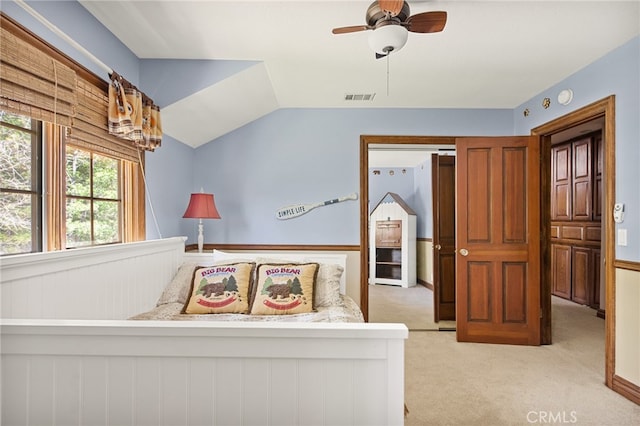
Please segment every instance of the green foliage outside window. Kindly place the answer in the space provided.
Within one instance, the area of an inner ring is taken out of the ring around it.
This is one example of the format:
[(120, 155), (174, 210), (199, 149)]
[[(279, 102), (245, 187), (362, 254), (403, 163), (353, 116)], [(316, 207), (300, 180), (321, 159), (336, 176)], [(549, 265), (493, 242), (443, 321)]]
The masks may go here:
[(33, 146), (32, 138), (34, 133), (31, 128), (32, 123), (30, 118), (9, 113), (0, 110), (0, 237), (0, 254), (28, 253), (38, 249), (34, 246), (34, 232), (38, 232), (34, 217), (33, 207), (39, 207), (39, 195), (37, 191), (37, 182), (34, 181), (33, 176), (37, 162), (32, 152)]
[(73, 147), (68, 146), (66, 152), (66, 229), (67, 247), (76, 247), (86, 245), (120, 242), (119, 160), (113, 159)]

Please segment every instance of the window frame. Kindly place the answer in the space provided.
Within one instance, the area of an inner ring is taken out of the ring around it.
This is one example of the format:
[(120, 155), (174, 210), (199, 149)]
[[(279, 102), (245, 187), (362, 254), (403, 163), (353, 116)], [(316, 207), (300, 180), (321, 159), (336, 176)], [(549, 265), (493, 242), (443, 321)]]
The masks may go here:
[(30, 134), (30, 161), (31, 169), (30, 190), (25, 190), (21, 189), (0, 187), (0, 192), (14, 194), (30, 195), (31, 199), (31, 251), (14, 253), (7, 253), (2, 255), (8, 255), (39, 252), (43, 250), (43, 201), (43, 169), (42, 164), (43, 152), (42, 141), (43, 129), (42, 122), (36, 119), (26, 116), (22, 116), (30, 119), (31, 123), (31, 128), (25, 128), (4, 121), (0, 121), (0, 126)]

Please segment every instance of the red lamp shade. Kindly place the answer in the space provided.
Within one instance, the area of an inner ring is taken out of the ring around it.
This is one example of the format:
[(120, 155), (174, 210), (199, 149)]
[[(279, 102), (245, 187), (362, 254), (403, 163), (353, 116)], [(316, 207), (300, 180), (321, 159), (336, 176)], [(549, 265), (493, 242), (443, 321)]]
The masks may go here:
[(214, 203), (214, 195), (205, 193), (192, 193), (191, 195), (189, 204), (182, 218), (214, 219), (220, 219), (221, 217)]

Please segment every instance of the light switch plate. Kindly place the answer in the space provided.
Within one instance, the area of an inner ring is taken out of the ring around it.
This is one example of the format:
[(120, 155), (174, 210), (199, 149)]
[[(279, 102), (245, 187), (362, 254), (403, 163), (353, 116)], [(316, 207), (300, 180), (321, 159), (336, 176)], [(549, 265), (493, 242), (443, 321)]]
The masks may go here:
[(619, 229), (618, 232), (618, 245), (621, 246), (627, 246), (627, 230), (625, 229)]

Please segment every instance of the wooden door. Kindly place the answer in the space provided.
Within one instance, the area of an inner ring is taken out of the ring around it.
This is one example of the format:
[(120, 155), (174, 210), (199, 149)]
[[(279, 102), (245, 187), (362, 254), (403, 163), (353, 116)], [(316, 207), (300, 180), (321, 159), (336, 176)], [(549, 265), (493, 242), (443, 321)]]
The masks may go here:
[(572, 267), (571, 246), (562, 244), (555, 244), (551, 243), (551, 264), (552, 290), (552, 294), (567, 299), (571, 299)]
[(551, 156), (552, 164), (551, 169), (552, 175), (551, 186), (552, 184), (551, 197), (551, 220), (557, 221), (568, 220), (572, 220), (572, 201), (572, 168), (571, 164), (572, 158), (571, 143), (558, 145), (551, 148)]
[(588, 221), (592, 220), (592, 203), (593, 199), (592, 182), (591, 136), (582, 140), (573, 142), (572, 146), (573, 154), (573, 174), (572, 216), (571, 220), (578, 221)]
[(457, 213), (456, 234), (457, 238), (456, 281), (457, 301), (456, 305), (457, 341), (534, 345), (540, 345), (540, 163), (539, 140), (535, 136), (493, 138), (461, 138), (456, 140), (457, 162)]
[(455, 320), (455, 157), (432, 154), (432, 187), (433, 209), (433, 275), (434, 323), (443, 320)]
[(591, 248), (575, 246), (571, 248), (572, 273), (571, 300), (584, 305), (588, 304), (591, 289), (593, 285), (592, 279), (593, 275), (593, 268), (592, 263), (593, 254)]
[(602, 221), (602, 207), (604, 198), (603, 193), (603, 183), (604, 159), (603, 142), (602, 135), (598, 134), (594, 139), (594, 143), (595, 145), (593, 154), (594, 158), (594, 167), (593, 174), (594, 178), (593, 193), (593, 221)]
[(592, 258), (593, 272), (592, 279), (593, 285), (590, 290), (589, 305), (592, 309), (600, 310), (600, 292), (601, 270), (601, 249), (592, 249)]

